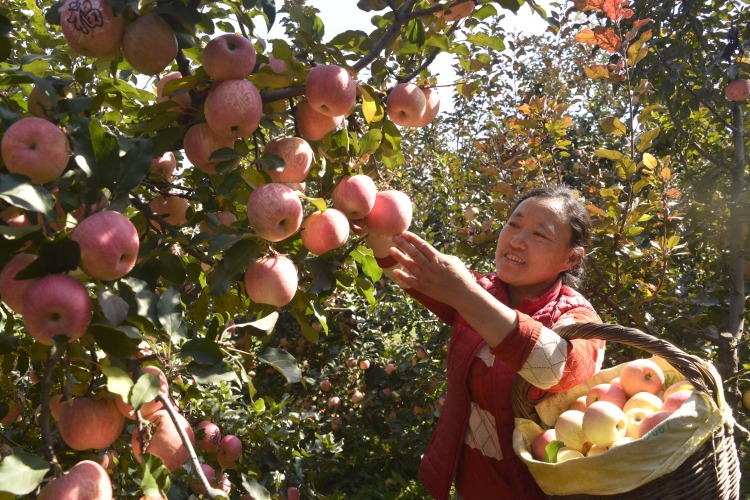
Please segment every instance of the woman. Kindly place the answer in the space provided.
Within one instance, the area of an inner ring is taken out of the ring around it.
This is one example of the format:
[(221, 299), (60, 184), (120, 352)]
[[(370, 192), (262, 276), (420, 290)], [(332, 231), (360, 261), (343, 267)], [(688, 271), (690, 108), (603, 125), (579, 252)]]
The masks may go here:
[(556, 186), (531, 190), (521, 198), (500, 233), (495, 255), (495, 273), (483, 276), (468, 270), (457, 257), (443, 254), (415, 234), (406, 232), (389, 240), (372, 234), (368, 239), (379, 264), (390, 277), (452, 328), (448, 359), (446, 402), (436, 429), (423, 457), (419, 475), (429, 492), (437, 499), (448, 498), (452, 482), (461, 499), (523, 499), (546, 498), (512, 448), (514, 420), (511, 404), (513, 381), (517, 373), (538, 388), (538, 394), (566, 390), (591, 377), (601, 366), (605, 342), (598, 340), (564, 340), (552, 331), (552, 327), (575, 322), (601, 322), (597, 314), (585, 297), (563, 283), (580, 278), (585, 250), (591, 235), (591, 222), (586, 209), (567, 187)]

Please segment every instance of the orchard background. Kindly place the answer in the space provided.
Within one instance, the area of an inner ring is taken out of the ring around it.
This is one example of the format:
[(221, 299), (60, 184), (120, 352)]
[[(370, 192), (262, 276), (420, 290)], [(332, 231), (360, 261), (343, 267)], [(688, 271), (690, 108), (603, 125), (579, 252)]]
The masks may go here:
[[(469, 17), (453, 20), (461, 1), (360, 0), (357, 7), (373, 16), (370, 31), (346, 31), (329, 37), (312, 1), (111, 0), (108, 5), (129, 24), (154, 12), (174, 31), (177, 53), (153, 76), (136, 71), (121, 49), (103, 57), (86, 57), (73, 50), (62, 35), (59, 2), (25, 0), (0, 5), (0, 112), (3, 130), (37, 112), (67, 134), (72, 153), (64, 173), (51, 182), (33, 183), (25, 175), (0, 168), (0, 267), (20, 252), (37, 256), (25, 279), (68, 273), (84, 285), (94, 305), (91, 325), (77, 342), (58, 337), (48, 346), (30, 337), (22, 317), (0, 304), (0, 447), (0, 498), (35, 497), (39, 486), (82, 460), (104, 460), (117, 497), (188, 498), (199, 476), (195, 462), (209, 465), (230, 484), (232, 498), (423, 498), (426, 494), (415, 476), (419, 460), (441, 411), (448, 330), (381, 276), (357, 222), (341, 247), (317, 255), (308, 251), (298, 232), (275, 243), (261, 237), (247, 219), (248, 197), (284, 165), (264, 148), (275, 137), (301, 135), (295, 119), (312, 66), (336, 65), (347, 69), (357, 83), (356, 104), (336, 128), (309, 142), (315, 157), (299, 196), (306, 215), (332, 207), (332, 190), (345, 175), (365, 174), (382, 190), (401, 190), (413, 201), (412, 229), (479, 271), (490, 271), (496, 235), (518, 193), (540, 184), (566, 182), (585, 195), (596, 229), (583, 291), (605, 320), (646, 330), (717, 364), (737, 420), (747, 429), (750, 382), (746, 287), (750, 271), (750, 209), (745, 102), (728, 100), (723, 91), (729, 82), (750, 77), (750, 10), (744, 2), (611, 1), (576, 0), (536, 11), (550, 26), (542, 36), (505, 32), (499, 19), (522, 6), (523, 0), (480, 1)], [(138, 463), (130, 439), (145, 418), (125, 420), (121, 433), (106, 449), (76, 451), (65, 443), (51, 414), (50, 397), (124, 398), (138, 408), (156, 398), (171, 401), (193, 428), (207, 420), (242, 442), (241, 460), (225, 467), (216, 453), (195, 446), (196, 459), (169, 472), (155, 454)], [(249, 80), (260, 92), (263, 104), (259, 127), (214, 154), (215, 172), (198, 169), (186, 158), (182, 142), (188, 129), (206, 120), (204, 102), (216, 84), (201, 64), (205, 44), (222, 33), (236, 33), (253, 42), (258, 59)], [(80, 250), (71, 235), (80, 220), (104, 209), (123, 213), (136, 227), (140, 244), (136, 265), (126, 276), (112, 280), (92, 278), (80, 269)], [(452, 110), (423, 127), (396, 126), (385, 102), (390, 89), (401, 83), (455, 88)], [(297, 267), (299, 283), (292, 302), (280, 308), (248, 299), (244, 271), (259, 256), (287, 255)], [(431, 64), (441, 51), (455, 56), (456, 80), (442, 81), (431, 73)], [(151, 169), (152, 160), (172, 150), (180, 164), (174, 175)], [(746, 496), (750, 491), (747, 435), (737, 429)], [(607, 362), (615, 364), (644, 354), (610, 344)], [(82, 0), (78, 25), (96, 26), (91, 0)], [(141, 38), (142, 62), (156, 58), (163, 46)], [(183, 200), (160, 215), (153, 200), (165, 194)], [(156, 82), (175, 71), (182, 73), (160, 90), (174, 99), (157, 102)], [(269, 40), (260, 35), (281, 22), (286, 39)], [(166, 395), (157, 378), (147, 367), (160, 367), (169, 383)], [(187, 209), (183, 221), (165, 215), (180, 203)], [(33, 108), (34, 91), (47, 98), (45, 107)], [(237, 220), (218, 218), (219, 212), (232, 212)], [(286, 67), (270, 67), (271, 55)]]

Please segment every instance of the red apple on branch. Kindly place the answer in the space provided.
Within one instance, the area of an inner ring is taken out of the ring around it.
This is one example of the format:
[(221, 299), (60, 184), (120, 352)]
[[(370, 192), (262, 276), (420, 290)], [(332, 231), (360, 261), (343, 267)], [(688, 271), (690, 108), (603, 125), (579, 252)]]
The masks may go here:
[(130, 272), (136, 263), (140, 244), (138, 231), (129, 219), (120, 213), (108, 210), (92, 214), (80, 222), (72, 234), (71, 239), (79, 243), (80, 251), (80, 267), (87, 274), (92, 277), (104, 280), (114, 280), (124, 276)]
[(307, 177), (310, 170), (314, 155), (313, 150), (304, 139), (297, 137), (277, 137), (270, 141), (264, 149), (264, 154), (271, 153), (278, 155), (286, 163), (282, 170), (272, 170), (266, 169), (273, 182), (282, 183), (299, 183), (304, 182)]
[(298, 274), (296, 266), (289, 258), (283, 256), (262, 257), (252, 262), (246, 270), (244, 277), (245, 288), (251, 300), (257, 303), (273, 305), (277, 307), (282, 307), (288, 304), (295, 295), (298, 284)]
[(212, 453), (218, 450), (221, 439), (221, 432), (219, 427), (215, 423), (208, 421), (201, 421), (196, 427), (195, 432), (196, 436), (203, 436), (196, 439), (196, 443), (199, 448), (208, 453)]
[(22, 280), (16, 280), (15, 277), (19, 272), (23, 270), (37, 258), (35, 255), (23, 253), (15, 255), (3, 268), (0, 272), (0, 297), (10, 309), (19, 314), (23, 314), (24, 299), (25, 293), (32, 285), (38, 281), (38, 278)]
[(201, 59), (204, 68), (209, 77), (215, 81), (246, 79), (251, 73), (256, 63), (256, 52), (252, 42), (242, 36), (235, 34), (223, 34), (209, 41), (204, 48)]
[(59, 10), (60, 20), (63, 35), (69, 46), (76, 52), (82, 55), (92, 57), (106, 57), (114, 54), (120, 47), (125, 29), (125, 19), (123, 15), (115, 15), (106, 0), (66, 0)]
[(303, 207), (297, 194), (291, 187), (278, 183), (269, 183), (259, 187), (252, 192), (247, 202), (247, 218), (249, 223), (261, 237), (269, 241), (276, 242), (285, 239), (298, 231), (301, 225), (303, 216)]
[(71, 448), (75, 450), (100, 449), (110, 446), (120, 435), (123, 429), (125, 419), (118, 409), (113, 399), (106, 397), (96, 399), (89, 397), (79, 397), (62, 406), (58, 421), (58, 427), (63, 441)]
[(426, 102), (425, 109), (421, 117), (416, 121), (415, 126), (420, 127), (424, 127), (430, 124), (438, 115), (440, 107), (440, 97), (435, 88), (423, 88), (422, 91), (425, 97)]
[(54, 336), (62, 334), (71, 338), (71, 342), (81, 337), (87, 331), (92, 315), (92, 302), (85, 287), (73, 278), (64, 274), (53, 274), (42, 278), (35, 282), (24, 294), (22, 314), (27, 332), (41, 344), (52, 345)]
[(63, 500), (84, 499), (111, 500), (113, 496), (113, 489), (110, 478), (105, 469), (99, 463), (89, 460), (84, 460), (79, 462), (64, 473), (43, 486), (36, 500)]
[(218, 135), (211, 130), (207, 123), (201, 122), (190, 127), (184, 135), (183, 144), (186, 157), (192, 163), (194, 167), (208, 174), (214, 174), (219, 161), (210, 159), (212, 154), (222, 148), (233, 148), (235, 143), (235, 139), (231, 137), (226, 137)]
[(364, 218), (364, 222), (370, 232), (376, 234), (386, 236), (394, 236), (400, 234), (408, 229), (411, 223), (412, 213), (412, 204), (410, 199), (405, 193), (395, 190), (386, 190), (377, 193), (375, 202), (372, 209), (368, 215)]
[(156, 87), (157, 103), (165, 102), (170, 100), (179, 105), (182, 110), (189, 110), (192, 106), (190, 95), (186, 92), (175, 92), (169, 95), (164, 95), (164, 89), (169, 82), (175, 80), (182, 78), (182, 74), (177, 71), (168, 73), (158, 80), (155, 86)]
[(336, 186), (332, 195), (333, 206), (344, 213), (348, 219), (356, 220), (361, 219), (368, 215), (374, 206), (378, 190), (372, 178), (366, 175), (360, 174), (352, 176), (346, 176), (342, 178)]
[[(146, 365), (141, 368), (142, 373), (156, 375), (159, 379), (160, 386), (159, 388), (161, 395), (169, 396), (169, 382), (162, 370), (158, 367), (153, 365)], [(132, 420), (136, 419), (135, 411), (132, 405), (128, 404), (118, 393), (114, 399), (116, 405), (121, 414), (127, 418)], [(147, 418), (155, 412), (163, 408), (163, 404), (158, 399), (154, 399), (143, 404), (140, 409), (143, 418)]]
[[(189, 458), (189, 452), (182, 442), (176, 426), (166, 409), (161, 409), (152, 414), (147, 420), (152, 424), (150, 431), (150, 438), (145, 439), (146, 443), (145, 450), (146, 452), (160, 457), (168, 470), (173, 471), (185, 464)], [(131, 446), (136, 460), (141, 464), (140, 432), (136, 426), (131, 438)], [(184, 417), (180, 414), (176, 413), (177, 420), (179, 427), (185, 431), (191, 444), (195, 442), (193, 429)]]
[(169, 24), (157, 13), (151, 12), (137, 18), (126, 27), (122, 41), (122, 49), (124, 58), (134, 70), (147, 75), (155, 75), (163, 71), (177, 56), (178, 46), (174, 32)]
[(305, 96), (312, 109), (322, 114), (332, 117), (336, 117), (348, 114), (355, 103), (357, 92), (357, 86), (349, 71), (337, 65), (323, 65), (314, 67), (309, 72), (305, 86)]
[(258, 128), (263, 110), (263, 105), (260, 93), (252, 83), (243, 79), (237, 79), (223, 81), (215, 85), (210, 91), (204, 103), (204, 111), (206, 122), (213, 132), (221, 137), (234, 138), (247, 137)]
[(341, 212), (333, 208), (329, 208), (324, 212), (315, 212), (309, 215), (304, 221), (302, 225), (301, 238), (304, 246), (312, 253), (319, 255), (340, 247), (348, 240), (350, 231), (349, 222), (346, 216)]
[(175, 171), (177, 167), (176, 157), (172, 151), (166, 151), (160, 156), (153, 158), (150, 167), (150, 171), (151, 173), (161, 177), (167, 182), (171, 182)]
[[(159, 194), (149, 203), (149, 206), (154, 213), (162, 217), (168, 223), (177, 228), (185, 224), (187, 220), (186, 214), (189, 207), (188, 200), (178, 196), (167, 196)], [(153, 221), (154, 225), (159, 227), (158, 221)]]
[(222, 438), (219, 445), (217, 459), (223, 469), (233, 469), (237, 467), (242, 456), (242, 441), (235, 435), (229, 434)]
[(296, 105), (295, 116), (296, 125), (300, 135), (306, 139), (312, 141), (317, 141), (322, 139), (325, 135), (334, 130), (344, 121), (344, 115), (336, 116), (331, 116), (323, 114), (317, 111), (311, 106), (307, 100), (302, 100)]
[(740, 102), (746, 101), (750, 96), (750, 81), (743, 79), (737, 79), (729, 82), (725, 88), (725, 96), (728, 100)]
[(426, 97), (422, 89), (411, 83), (400, 83), (393, 88), (388, 95), (386, 102), (386, 108), (390, 119), (399, 126), (417, 126), (425, 112), (426, 108)]
[(27, 117), (17, 121), (7, 128), (0, 144), (3, 160), (9, 172), (27, 175), (32, 183), (43, 184), (53, 181), (61, 175), (67, 166), (70, 154), (70, 148), (66, 134), (55, 125), (45, 119), (37, 117)]

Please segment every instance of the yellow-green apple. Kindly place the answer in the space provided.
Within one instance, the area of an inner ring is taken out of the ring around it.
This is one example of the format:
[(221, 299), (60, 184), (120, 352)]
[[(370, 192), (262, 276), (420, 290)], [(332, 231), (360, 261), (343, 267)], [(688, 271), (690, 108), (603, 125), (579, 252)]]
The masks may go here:
[(629, 443), (636, 439), (638, 439), (637, 438), (630, 436), (625, 436), (618, 439), (609, 446), (610, 450)]
[[(146, 365), (141, 368), (142, 373), (156, 375), (159, 379), (159, 393), (165, 396), (169, 396), (169, 382), (163, 372), (159, 367), (152, 365)], [(132, 405), (128, 404), (119, 394), (115, 396), (114, 400), (119, 411), (127, 418), (132, 420), (136, 419), (135, 411)], [(147, 418), (156, 411), (163, 408), (163, 404), (156, 398), (143, 404), (140, 409), (143, 418)]]
[(211, 160), (211, 155), (220, 149), (225, 148), (233, 148), (235, 143), (235, 138), (220, 136), (212, 131), (206, 122), (201, 122), (190, 127), (185, 134), (183, 140), (183, 145), (186, 157), (192, 163), (194, 167), (208, 174), (215, 174), (219, 160)]
[(221, 439), (218, 450), (217, 460), (223, 469), (233, 469), (237, 467), (242, 457), (242, 442), (236, 435), (228, 434)]
[(118, 409), (113, 399), (105, 396), (98, 399), (90, 397), (78, 397), (63, 405), (58, 421), (58, 428), (63, 441), (71, 448), (75, 450), (100, 449), (110, 446), (120, 435), (123, 429), (125, 419)]
[(14, 206), (10, 206), (0, 212), (0, 219), (10, 227), (27, 227), (32, 225), (31, 220), (27, 217), (26, 213)]
[(417, 126), (425, 112), (426, 108), (426, 97), (422, 89), (411, 83), (399, 83), (390, 92), (386, 100), (386, 109), (389, 117), (396, 125), (410, 127)]
[(637, 438), (640, 436), (640, 428), (645, 418), (654, 413), (654, 410), (639, 407), (635, 407), (627, 410), (625, 413), (627, 424), (626, 436)]
[(244, 79), (250, 75), (256, 63), (256, 52), (252, 42), (242, 36), (235, 34), (223, 34), (213, 39), (206, 44), (201, 57), (202, 64), (209, 77), (215, 81), (234, 80)]
[(59, 10), (60, 20), (63, 36), (70, 47), (76, 52), (82, 55), (92, 57), (106, 57), (114, 54), (120, 48), (125, 29), (125, 20), (123, 15), (115, 15), (106, 0), (66, 0)]
[(570, 405), (569, 410), (575, 410), (583, 412), (587, 409), (587, 395), (585, 394), (580, 396)]
[(204, 111), (206, 122), (213, 132), (220, 136), (231, 138), (237, 138), (249, 136), (258, 128), (262, 114), (263, 106), (260, 93), (252, 83), (243, 79), (221, 81), (212, 87), (204, 103)]
[(289, 258), (282, 256), (274, 256), (270, 257), (264, 257), (254, 260), (247, 268), (244, 277), (244, 282), (249, 298), (256, 303), (273, 305), (277, 307), (282, 307), (288, 304), (295, 295), (298, 284), (298, 275), (296, 266)]
[(218, 450), (221, 439), (221, 432), (219, 427), (215, 423), (203, 420), (197, 425), (195, 430), (197, 446), (205, 452), (210, 453), (216, 452)]
[(725, 88), (725, 97), (731, 101), (746, 101), (750, 96), (750, 81), (743, 79), (739, 79), (729, 82)]
[(625, 364), (622, 369), (620, 375), (620, 382), (625, 393), (630, 397), (639, 392), (648, 392), (654, 394), (658, 394), (662, 389), (665, 379), (662, 369), (653, 361), (649, 359), (636, 359)]
[(170, 100), (177, 104), (182, 110), (189, 110), (192, 106), (190, 95), (186, 92), (175, 92), (168, 95), (164, 95), (164, 89), (169, 82), (175, 80), (182, 78), (183, 76), (178, 70), (173, 72), (169, 72), (158, 80), (155, 86), (156, 87), (157, 103), (165, 102)]
[(687, 380), (676, 382), (665, 389), (661, 397), (662, 401), (667, 399), (669, 396), (675, 392), (685, 390), (690, 391), (694, 391), (695, 387)]
[(662, 400), (656, 395), (649, 392), (639, 392), (630, 397), (623, 407), (623, 411), (626, 412), (633, 408), (642, 408), (654, 411), (658, 411), (662, 409)]
[(346, 176), (342, 178), (336, 186), (333, 192), (332, 197), (333, 204), (336, 209), (340, 210), (345, 214), (347, 218), (354, 220), (361, 219), (368, 215), (374, 206), (378, 190), (373, 180), (368, 175), (358, 174), (353, 176)]
[(418, 127), (423, 127), (428, 125), (438, 116), (440, 105), (440, 97), (437, 91), (432, 88), (421, 88), (422, 91), (425, 97), (425, 103), (426, 101), (425, 109), (421, 117), (416, 121), (415, 126)]
[[(468, 0), (461, 2), (456, 2), (447, 9), (443, 11), (440, 11), (436, 14), (443, 17), (447, 22), (454, 22), (463, 19), (472, 13), (476, 6), (476, 2), (472, 0)], [(433, 0), (433, 4), (437, 4), (439, 0)]]
[(134, 70), (147, 75), (155, 75), (162, 72), (178, 54), (178, 44), (173, 29), (160, 15), (154, 12), (150, 12), (139, 17), (126, 27), (122, 41), (122, 49), (124, 58)]
[(622, 389), (609, 383), (604, 383), (596, 385), (589, 390), (586, 402), (587, 407), (597, 401), (607, 401), (612, 403), (622, 409), (627, 401), (628, 398)]
[[(177, 196), (167, 196), (159, 194), (153, 198), (149, 204), (150, 209), (156, 214), (160, 216), (169, 224), (177, 228), (185, 224), (187, 220), (186, 214), (189, 207), (188, 201), (184, 198)], [(156, 226), (160, 227), (157, 221), (152, 221)]]
[(362, 359), (364, 360), (360, 360), (358, 365), (360, 369), (361, 370), (365, 371), (369, 369), (371, 365), (371, 362), (367, 359)]
[(552, 429), (548, 429), (539, 434), (532, 442), (532, 454), (535, 459), (539, 461), (546, 461), (546, 447), (552, 442), (556, 440), (556, 433), (553, 427)]
[(43, 184), (53, 181), (61, 175), (67, 166), (70, 155), (70, 149), (67, 136), (60, 128), (45, 119), (37, 117), (27, 117), (19, 120), (12, 124), (5, 132), (0, 143), (2, 157), (9, 172), (21, 174), (29, 177), (32, 183)]
[(599, 455), (609, 450), (608, 449), (608, 448), (603, 446), (597, 445), (592, 445), (589, 449), (586, 454), (586, 457), (590, 457), (594, 456)]
[(595, 444), (608, 447), (615, 441), (621, 437), (625, 436), (627, 423), (625, 415), (621, 409), (614, 404), (607, 401), (597, 401), (589, 405), (584, 414), (582, 427), (587, 440)]
[(340, 407), (341, 402), (339, 397), (337, 396), (331, 396), (327, 401), (327, 406), (330, 408), (336, 408)]
[(303, 208), (299, 197), (295, 191), (287, 185), (279, 183), (270, 183), (261, 186), (254, 190), (249, 197), (247, 205), (247, 219), (258, 235), (269, 241), (276, 242), (283, 240), (297, 232), (301, 225), (303, 217)]
[(672, 415), (672, 413), (665, 411), (659, 411), (645, 417), (641, 423), (639, 430), (639, 434), (638, 438), (643, 437), (655, 427)]
[(677, 391), (673, 393), (664, 399), (663, 403), (662, 410), (672, 413), (681, 407), (687, 399), (691, 397), (694, 391), (683, 390), (681, 391)]
[(23, 314), (24, 298), (27, 291), (32, 285), (38, 281), (38, 277), (24, 280), (16, 280), (15, 276), (27, 267), (36, 259), (35, 255), (24, 253), (19, 253), (14, 256), (3, 268), (0, 272), (0, 297), (10, 309), (18, 314)]
[(348, 240), (350, 231), (349, 222), (344, 213), (333, 208), (329, 208), (322, 212), (318, 211), (313, 213), (306, 217), (302, 224), (301, 237), (303, 244), (310, 252), (319, 255), (340, 247)]
[(150, 167), (150, 172), (155, 175), (163, 178), (167, 182), (171, 182), (174, 173), (177, 167), (176, 157), (172, 151), (166, 151), (161, 155), (153, 158)]
[[(173, 471), (187, 462), (189, 458), (189, 452), (181, 440), (176, 426), (166, 409), (160, 409), (146, 419), (152, 424), (150, 438), (145, 440), (145, 452), (159, 456), (168, 470)], [(176, 413), (176, 419), (180, 428), (185, 432), (191, 445), (195, 443), (195, 437), (192, 427), (180, 413)], [(140, 431), (136, 425), (131, 438), (131, 447), (136, 460), (141, 463)]]
[(579, 451), (582, 451), (587, 440), (582, 428), (584, 412), (576, 410), (566, 410), (556, 419), (554, 428), (556, 434), (557, 440), (563, 441), (566, 447)]
[(580, 458), (585, 458), (581, 451), (567, 447), (562, 447), (564, 448), (559, 449), (556, 458), (556, 463), (564, 462), (568, 460)]
[(113, 487), (107, 471), (97, 462), (90, 460), (84, 460), (79, 462), (64, 473), (43, 486), (37, 498), (39, 500), (65, 500), (84, 499), (111, 500), (113, 496)]
[(322, 114), (332, 117), (337, 117), (348, 114), (355, 103), (357, 92), (357, 86), (349, 71), (337, 65), (320, 65), (312, 68), (309, 72), (305, 85), (305, 96), (312, 109)]
[(746, 409), (750, 411), (750, 389), (748, 389), (744, 391), (742, 399), (744, 405)]
[(357, 389), (355, 389), (355, 390), (352, 394), (351, 398), (354, 405), (358, 405), (362, 403), (364, 401), (365, 397), (365, 396), (362, 392)]
[(411, 223), (412, 213), (412, 202), (406, 194), (400, 191), (394, 190), (385, 190), (377, 193), (375, 202), (371, 211), (364, 218), (364, 222), (369, 231), (374, 234), (385, 236), (394, 236), (402, 233), (407, 230)]
[(71, 338), (71, 342), (81, 337), (86, 331), (90, 323), (92, 315), (92, 302), (85, 287), (72, 277), (64, 274), (56, 274), (43, 277), (30, 286), (24, 295), (23, 302), (22, 315), (27, 332), (41, 344), (52, 345), (54, 336), (62, 334)]
[(304, 139), (297, 137), (277, 137), (269, 142), (264, 149), (264, 154), (272, 153), (282, 158), (285, 164), (281, 170), (274, 170), (266, 169), (273, 182), (284, 183), (299, 183), (304, 182), (310, 170), (314, 154), (312, 149)]
[(297, 103), (295, 114), (295, 120), (297, 129), (300, 135), (308, 140), (315, 141), (322, 139), (325, 135), (334, 130), (344, 121), (344, 115), (334, 116), (329, 116), (321, 113), (312, 108), (307, 100), (303, 100)]
[(103, 280), (113, 280), (121, 278), (130, 272), (136, 263), (140, 246), (138, 231), (130, 220), (119, 212), (108, 210), (91, 214), (80, 222), (71, 235), (71, 239), (77, 242), (80, 248), (80, 267), (89, 276)]

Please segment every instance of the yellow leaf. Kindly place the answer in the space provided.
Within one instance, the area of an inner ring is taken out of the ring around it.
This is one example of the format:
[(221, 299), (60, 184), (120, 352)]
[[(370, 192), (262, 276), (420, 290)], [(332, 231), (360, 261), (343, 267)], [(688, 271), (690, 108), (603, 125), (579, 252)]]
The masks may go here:
[(643, 164), (650, 169), (655, 169), (658, 164), (658, 162), (654, 156), (649, 153), (644, 153), (643, 156)]

